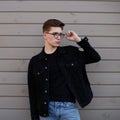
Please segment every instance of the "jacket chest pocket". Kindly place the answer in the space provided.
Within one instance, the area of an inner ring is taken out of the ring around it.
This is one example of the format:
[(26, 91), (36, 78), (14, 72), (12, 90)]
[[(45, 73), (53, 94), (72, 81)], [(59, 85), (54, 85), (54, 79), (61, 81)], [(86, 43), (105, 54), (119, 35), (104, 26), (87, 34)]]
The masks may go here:
[(66, 69), (78, 69), (79, 67), (79, 65), (77, 61), (72, 61), (68, 63), (66, 63), (65, 67), (66, 65)]
[(73, 61), (66, 63), (66, 65), (65, 66), (67, 71), (78, 73), (84, 71), (85, 67), (85, 64), (81, 61), (79, 61), (75, 60), (77, 61)]
[(38, 80), (43, 78), (45, 73), (45, 70), (43, 69), (37, 69), (34, 71), (35, 77), (37, 80)]
[(42, 72), (40, 71), (36, 71), (35, 74), (36, 78), (38, 78), (42, 76)]
[(47, 65), (42, 64), (42, 65), (35, 66), (34, 69), (34, 73), (36, 78), (41, 78), (42, 77), (47, 73), (48, 69)]

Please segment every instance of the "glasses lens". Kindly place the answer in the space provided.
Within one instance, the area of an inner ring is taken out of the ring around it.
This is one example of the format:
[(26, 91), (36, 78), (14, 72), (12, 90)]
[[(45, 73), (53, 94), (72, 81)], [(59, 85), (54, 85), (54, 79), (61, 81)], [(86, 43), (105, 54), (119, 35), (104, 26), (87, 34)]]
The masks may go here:
[(64, 38), (64, 34), (62, 33), (60, 33), (60, 37), (63, 38)]
[(56, 33), (51, 33), (56, 39), (60, 36), (62, 39), (64, 36), (64, 34), (62, 33), (58, 33), (54, 32)]
[(59, 37), (59, 33), (53, 33), (53, 35), (56, 39), (57, 38)]
[(58, 38), (60, 35), (60, 38), (64, 38), (64, 34), (62, 33), (57, 33), (53, 35), (55, 36), (53, 37)]
[(64, 39), (65, 34), (61, 33), (53, 32), (55, 33), (47, 33), (53, 35), (54, 37), (55, 38), (57, 39), (60, 35), (61, 40), (63, 37)]

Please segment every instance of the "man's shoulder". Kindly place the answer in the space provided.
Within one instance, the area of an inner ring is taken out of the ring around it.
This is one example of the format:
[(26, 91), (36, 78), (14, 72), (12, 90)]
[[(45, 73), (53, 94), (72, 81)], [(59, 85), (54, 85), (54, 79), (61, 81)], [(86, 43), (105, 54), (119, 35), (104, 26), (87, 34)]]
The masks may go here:
[(65, 51), (72, 52), (73, 52), (79, 49), (80, 48), (70, 45), (68, 46), (62, 46), (61, 49)]
[(39, 59), (41, 52), (40, 53), (35, 55), (30, 58), (30, 62), (33, 63), (39, 61)]
[(34, 59), (38, 59), (38, 58), (40, 54), (41, 53), (37, 54), (33, 56), (32, 56), (31, 60)]

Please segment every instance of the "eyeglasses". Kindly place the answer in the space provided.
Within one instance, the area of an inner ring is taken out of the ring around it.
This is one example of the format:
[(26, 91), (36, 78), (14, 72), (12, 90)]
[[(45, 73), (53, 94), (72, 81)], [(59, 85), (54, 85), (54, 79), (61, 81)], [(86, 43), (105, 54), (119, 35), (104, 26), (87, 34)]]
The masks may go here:
[(56, 37), (56, 39), (60, 36), (61, 39), (63, 39), (65, 35), (66, 34), (54, 32), (52, 33), (46, 33), (54, 36), (55, 39)]

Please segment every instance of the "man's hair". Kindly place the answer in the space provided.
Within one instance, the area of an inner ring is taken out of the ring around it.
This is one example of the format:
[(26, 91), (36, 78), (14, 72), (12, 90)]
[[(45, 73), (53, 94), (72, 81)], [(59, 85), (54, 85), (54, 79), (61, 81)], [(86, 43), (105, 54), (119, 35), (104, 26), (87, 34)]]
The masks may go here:
[(43, 32), (48, 31), (50, 31), (51, 27), (60, 27), (63, 31), (63, 28), (65, 24), (59, 20), (55, 19), (48, 19), (48, 20), (44, 22), (43, 27)]

